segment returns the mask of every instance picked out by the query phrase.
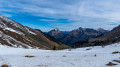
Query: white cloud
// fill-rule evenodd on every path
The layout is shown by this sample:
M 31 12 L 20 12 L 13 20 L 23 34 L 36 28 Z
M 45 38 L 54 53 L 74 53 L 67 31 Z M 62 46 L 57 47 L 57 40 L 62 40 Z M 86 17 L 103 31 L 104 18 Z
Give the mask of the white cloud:
M 11 1 L 7 0 L 3 1 L 5 0 L 0 0 L 1 4 L 0 2 L 0 11 L 12 12 L 17 13 L 23 12 L 24 14 L 24 12 L 29 13 L 35 16 L 40 16 L 52 18 L 61 19 L 69 19 L 67 20 L 72 21 L 74 22 L 66 23 L 56 23 L 51 25 L 55 25 L 63 29 L 65 29 L 66 28 L 72 30 L 70 29 L 81 27 L 79 26 L 88 27 L 92 27 L 93 25 L 93 28 L 101 27 L 105 26 L 103 27 L 107 29 L 110 27 L 112 28 L 113 26 L 108 24 L 113 23 L 114 23 L 118 25 L 120 20 L 120 3 L 119 5 L 120 1 L 118 0 L 21 0 L 23 1 L 17 0 L 13 0 Z M 10 8 L 12 9 L 4 9 L 4 7 Z M 46 20 L 42 19 L 45 21 L 52 21 L 50 20 Z
M 39 19 L 39 21 L 46 21 L 47 22 L 52 21 L 56 21 L 58 20 L 48 19 L 50 20 L 46 19 Z

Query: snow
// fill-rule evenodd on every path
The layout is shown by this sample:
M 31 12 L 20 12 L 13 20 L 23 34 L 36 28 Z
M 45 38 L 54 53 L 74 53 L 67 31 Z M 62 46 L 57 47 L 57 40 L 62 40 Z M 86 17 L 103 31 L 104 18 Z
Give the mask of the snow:
M 23 33 L 15 30 L 11 28 L 7 28 L 3 29 L 6 30 L 17 33 L 21 35 L 23 35 Z
M 9 19 L 4 16 L 0 15 L 0 19 L 4 20 L 8 22 L 15 23 L 13 20 Z
M 12 67 L 110 67 L 105 65 L 110 62 L 112 62 L 118 64 L 115 66 L 111 66 L 114 67 L 120 67 L 120 63 L 114 62 L 111 60 L 120 60 L 120 54 L 112 54 L 112 52 L 116 51 L 120 51 L 119 48 L 120 50 L 120 43 L 115 43 L 117 44 L 114 44 L 107 46 L 103 48 L 100 46 L 93 47 L 79 48 L 75 49 L 71 49 L 71 52 L 69 49 L 61 50 L 51 51 L 53 50 L 48 50 L 32 49 L 15 48 L 13 48 L 9 47 L 0 45 L 0 67 L 3 64 L 7 64 Z M 27 55 L 32 56 L 36 56 L 31 58 L 23 57 Z M 91 48 L 90 50 L 85 50 L 88 49 Z
M 26 27 L 25 27 L 28 32 L 34 35 L 38 35 L 37 34 L 31 31 Z
M 5 30 L 10 30 L 8 31 L 16 32 L 16 31 L 10 28 L 5 28 Z

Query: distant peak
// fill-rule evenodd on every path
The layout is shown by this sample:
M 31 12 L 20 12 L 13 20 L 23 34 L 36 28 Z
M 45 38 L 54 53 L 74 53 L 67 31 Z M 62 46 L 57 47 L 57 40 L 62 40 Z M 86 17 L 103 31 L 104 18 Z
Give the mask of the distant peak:
M 59 29 L 57 28 L 53 29 L 56 31 L 59 31 Z
M 80 27 L 78 29 L 80 30 L 84 28 Z
M 105 30 L 103 28 L 99 28 L 97 29 L 98 31 Z

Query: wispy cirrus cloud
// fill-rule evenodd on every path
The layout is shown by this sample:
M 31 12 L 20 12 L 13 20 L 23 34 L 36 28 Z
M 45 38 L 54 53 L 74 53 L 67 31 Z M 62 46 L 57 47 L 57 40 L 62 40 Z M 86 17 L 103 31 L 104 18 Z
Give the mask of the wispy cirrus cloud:
M 45 24 L 46 25 L 41 27 L 43 28 L 44 26 L 45 28 L 49 27 L 50 29 L 56 27 L 60 28 L 62 30 L 71 30 L 80 27 L 88 27 L 95 28 L 102 27 L 106 29 L 111 29 L 116 26 L 120 24 L 120 3 L 119 5 L 120 1 L 118 0 L 20 0 L 10 0 L 12 1 L 6 0 L 0 0 L 0 13 L 9 17 L 15 16 L 17 17 L 18 15 L 16 14 L 23 14 L 21 13 L 28 14 L 34 17 L 48 17 L 46 18 L 37 18 L 35 19 L 40 21 L 34 21 L 43 24 L 40 22 L 48 23 L 47 25 Z M 63 21 L 58 19 L 68 19 Z M 53 18 L 52 20 L 47 18 Z M 27 15 L 23 15 L 23 17 L 25 16 Z M 31 24 L 30 22 L 29 24 Z

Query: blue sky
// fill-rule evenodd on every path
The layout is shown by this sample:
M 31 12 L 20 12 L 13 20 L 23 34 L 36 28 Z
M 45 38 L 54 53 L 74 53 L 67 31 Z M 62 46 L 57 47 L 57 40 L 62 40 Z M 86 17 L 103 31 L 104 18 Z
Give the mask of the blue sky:
M 120 24 L 120 0 L 0 0 L 0 14 L 5 16 L 18 22 L 26 26 L 30 26 L 29 27 L 41 29 L 43 31 L 48 31 L 52 29 L 57 27 L 61 30 L 65 30 L 68 31 L 79 28 L 80 27 L 87 28 L 96 28 L 94 29 L 101 28 L 107 29 L 109 30 L 116 26 Z

